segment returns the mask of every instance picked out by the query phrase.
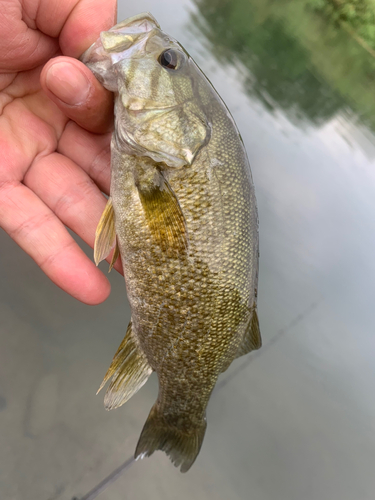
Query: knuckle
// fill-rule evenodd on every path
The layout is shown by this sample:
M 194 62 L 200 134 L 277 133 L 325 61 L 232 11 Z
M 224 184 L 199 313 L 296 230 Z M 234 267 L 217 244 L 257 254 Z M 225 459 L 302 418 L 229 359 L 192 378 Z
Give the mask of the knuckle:
M 87 177 L 86 179 L 76 183 L 73 190 L 69 185 L 69 191 L 64 194 L 60 195 L 53 206 L 53 210 L 59 218 L 67 220 L 69 218 L 69 214 L 73 213 L 76 217 L 78 207 L 82 204 L 86 204 L 88 199 L 90 199 L 94 192 L 97 188 L 93 180 Z
M 15 227 L 9 230 L 9 234 L 13 240 L 25 239 L 29 239 L 31 234 L 35 233 L 41 229 L 41 228 L 55 219 L 54 213 L 42 213 L 44 214 L 39 214 L 29 217 L 27 217 Z

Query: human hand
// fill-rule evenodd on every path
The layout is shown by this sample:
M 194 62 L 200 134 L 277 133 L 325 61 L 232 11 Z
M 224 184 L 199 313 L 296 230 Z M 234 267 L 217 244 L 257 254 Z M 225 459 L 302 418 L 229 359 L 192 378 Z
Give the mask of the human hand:
M 105 90 L 86 67 L 76 59 L 98 38 L 100 32 L 114 26 L 116 17 L 116 0 L 8 0 L 3 2 L 0 26 L 0 226 L 30 255 L 53 282 L 79 300 L 88 304 L 98 304 L 108 298 L 110 287 L 108 280 L 79 247 L 64 226 L 68 227 L 93 247 L 95 229 L 107 201 L 100 191 L 109 193 L 109 144 L 113 109 L 112 94 Z

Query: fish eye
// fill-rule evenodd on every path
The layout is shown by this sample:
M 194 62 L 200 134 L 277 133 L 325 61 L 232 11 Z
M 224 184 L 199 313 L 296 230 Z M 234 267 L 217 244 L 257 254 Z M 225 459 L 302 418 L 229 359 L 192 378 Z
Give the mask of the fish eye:
M 178 52 L 172 49 L 168 49 L 163 52 L 159 55 L 158 61 L 161 65 L 162 66 L 169 69 L 176 69 L 177 66 L 179 61 L 179 56 Z

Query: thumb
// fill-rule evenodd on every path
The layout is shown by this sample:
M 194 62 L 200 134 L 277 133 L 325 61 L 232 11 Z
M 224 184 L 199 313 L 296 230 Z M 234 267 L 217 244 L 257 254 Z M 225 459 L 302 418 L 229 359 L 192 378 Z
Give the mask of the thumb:
M 50 60 L 44 67 L 41 73 L 40 80 L 43 89 L 48 96 L 60 109 L 67 116 L 82 127 L 91 132 L 98 133 L 104 133 L 110 131 L 113 125 L 113 94 L 105 89 L 98 81 L 87 67 L 79 61 L 73 58 L 62 56 Z

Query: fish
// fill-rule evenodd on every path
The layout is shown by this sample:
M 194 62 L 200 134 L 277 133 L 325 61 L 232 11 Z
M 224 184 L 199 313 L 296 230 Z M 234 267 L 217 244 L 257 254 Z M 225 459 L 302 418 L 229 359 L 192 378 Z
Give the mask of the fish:
M 118 349 L 99 389 L 110 381 L 104 400 L 106 409 L 115 409 L 128 401 L 146 382 L 152 373 L 157 372 L 159 392 L 141 433 L 135 452 L 136 459 L 151 455 L 155 450 L 163 450 L 182 473 L 189 470 L 200 451 L 206 430 L 206 407 L 219 375 L 237 358 L 262 347 L 257 310 L 257 294 L 259 251 L 258 214 L 253 180 L 244 144 L 230 112 L 209 81 L 186 51 L 175 39 L 163 32 L 155 18 L 148 12 L 126 19 L 103 33 L 81 58 L 103 86 L 115 94 L 114 130 L 111 141 L 111 175 L 110 196 L 96 231 L 94 251 L 96 265 L 113 252 L 110 270 L 120 254 L 124 272 L 127 294 L 131 309 L 131 319 L 124 339 Z

